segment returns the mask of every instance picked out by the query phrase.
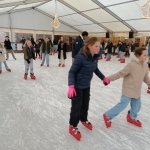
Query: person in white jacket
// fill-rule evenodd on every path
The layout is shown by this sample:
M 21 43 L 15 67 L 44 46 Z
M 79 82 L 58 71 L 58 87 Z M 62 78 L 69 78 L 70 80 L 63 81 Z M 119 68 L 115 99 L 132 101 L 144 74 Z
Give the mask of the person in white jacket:
M 2 61 L 4 63 L 5 67 L 8 72 L 10 72 L 12 71 L 8 68 L 5 57 L 6 51 L 6 50 L 0 42 L 0 75 L 2 72 Z

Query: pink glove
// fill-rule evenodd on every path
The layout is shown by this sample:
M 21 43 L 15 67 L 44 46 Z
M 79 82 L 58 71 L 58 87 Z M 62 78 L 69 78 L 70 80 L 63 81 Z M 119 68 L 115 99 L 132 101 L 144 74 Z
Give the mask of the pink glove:
M 103 84 L 106 85 L 110 84 L 110 80 L 108 78 L 104 78 L 103 80 Z
M 69 86 L 68 87 L 68 98 L 72 98 L 72 97 L 76 96 L 76 92 L 74 86 L 75 85 L 71 85 Z

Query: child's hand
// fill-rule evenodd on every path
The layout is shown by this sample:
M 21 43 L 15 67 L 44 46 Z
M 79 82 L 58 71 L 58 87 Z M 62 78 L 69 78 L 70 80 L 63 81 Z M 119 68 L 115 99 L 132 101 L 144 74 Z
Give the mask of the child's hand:
M 103 84 L 106 85 L 110 84 L 110 80 L 108 78 L 104 78 L 103 80 Z

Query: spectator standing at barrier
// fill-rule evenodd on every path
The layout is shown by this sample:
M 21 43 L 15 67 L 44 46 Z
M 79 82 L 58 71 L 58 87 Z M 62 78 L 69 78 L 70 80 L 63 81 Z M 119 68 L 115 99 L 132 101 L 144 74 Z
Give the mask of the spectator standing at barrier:
M 5 38 L 4 45 L 5 49 L 6 47 L 6 60 L 10 59 L 9 58 L 9 53 L 11 53 L 13 58 L 16 60 L 15 56 L 14 55 L 13 49 L 12 48 L 11 43 L 8 36 L 6 36 Z

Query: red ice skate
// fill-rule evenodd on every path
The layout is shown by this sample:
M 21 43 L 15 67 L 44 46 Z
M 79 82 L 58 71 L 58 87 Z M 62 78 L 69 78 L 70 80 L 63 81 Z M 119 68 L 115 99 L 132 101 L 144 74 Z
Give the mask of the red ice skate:
M 118 59 L 118 61 L 121 61 L 121 59 Z
M 62 64 L 58 64 L 59 68 L 61 65 Z
M 0 69 L 0 74 L 2 74 L 2 71 Z
M 84 126 L 90 130 L 92 130 L 93 127 L 91 123 L 87 121 L 85 122 L 81 122 Z
M 35 75 L 30 73 L 30 76 L 32 80 L 36 80 L 36 77 L 34 76 Z
M 27 74 L 25 72 L 24 77 L 24 79 L 27 80 Z
M 49 67 L 49 65 L 46 66 Z
M 148 88 L 147 93 L 150 94 L 150 89 L 149 90 Z
M 136 126 L 141 127 L 142 127 L 142 123 L 138 120 L 133 120 L 130 116 L 130 112 L 128 112 L 127 116 L 126 119 L 127 117 L 127 122 L 128 122 Z
M 11 70 L 9 69 L 6 70 L 9 72 L 11 72 Z
M 111 127 L 111 122 L 109 118 L 107 118 L 106 114 L 103 114 L 103 118 L 106 126 L 107 128 Z
M 65 64 L 63 64 L 62 67 L 65 67 Z
M 150 89 L 150 87 L 147 88 Z
M 119 62 L 121 63 L 125 63 L 125 59 L 123 59 Z
M 77 130 L 79 129 L 70 125 L 69 128 L 69 133 L 73 136 L 79 141 L 80 141 L 81 137 L 82 137 L 80 132 Z
M 43 66 L 43 64 L 39 65 L 42 66 Z

